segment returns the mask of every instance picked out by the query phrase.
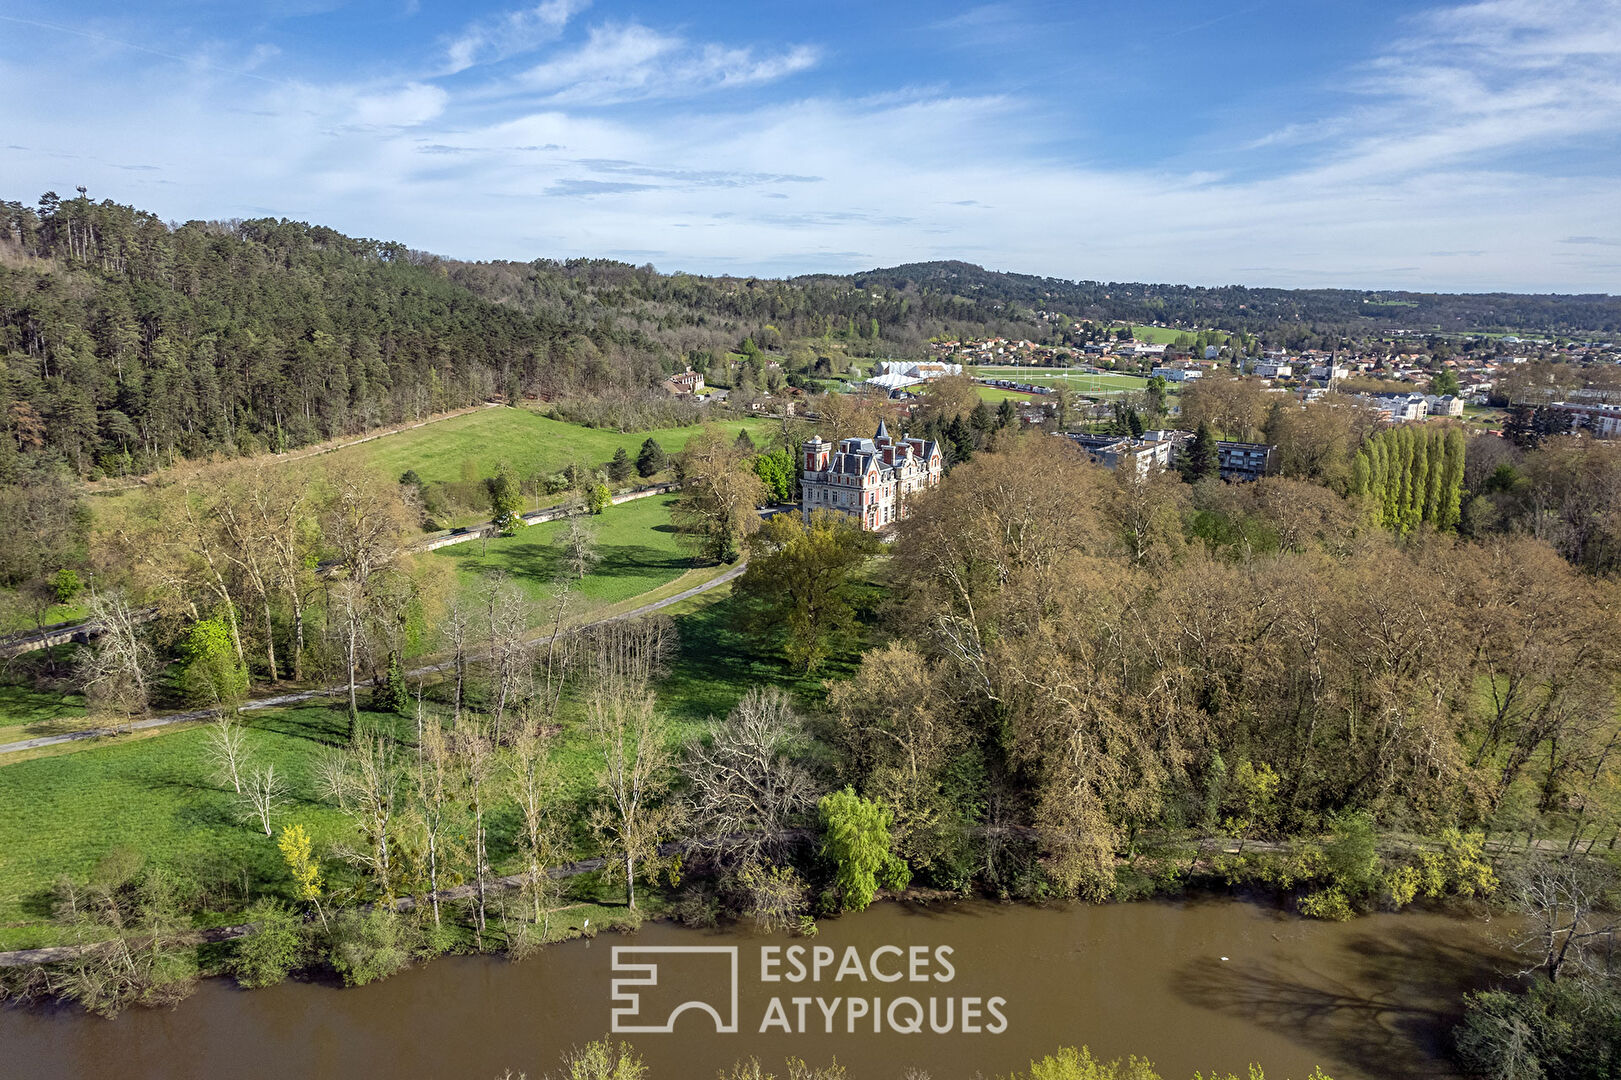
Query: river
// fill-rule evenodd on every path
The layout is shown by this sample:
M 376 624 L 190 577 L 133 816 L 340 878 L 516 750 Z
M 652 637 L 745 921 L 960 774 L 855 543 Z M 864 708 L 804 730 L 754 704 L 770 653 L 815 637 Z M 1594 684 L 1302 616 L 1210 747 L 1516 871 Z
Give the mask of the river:
M 657 965 L 659 984 L 621 988 L 622 1026 L 663 1026 L 672 1010 L 689 1001 L 708 1002 L 716 1017 L 693 1007 L 676 1016 L 672 1032 L 627 1035 L 651 1066 L 650 1080 L 707 1078 L 739 1058 L 755 1055 L 778 1069 L 790 1053 L 818 1065 L 837 1057 L 855 1080 L 898 1080 L 913 1066 L 940 1080 L 1004 1073 L 1062 1045 L 1088 1044 L 1101 1056 L 1149 1056 L 1171 1080 L 1260 1062 L 1271 1079 L 1304 1078 L 1317 1064 L 1337 1080 L 1395 1080 L 1451 1076 L 1444 1050 L 1461 995 L 1505 970 L 1499 922 L 1429 913 L 1380 914 L 1345 924 L 1316 923 L 1248 902 L 1205 900 L 1040 908 L 983 903 L 881 904 L 864 913 L 826 922 L 814 940 L 697 931 L 666 924 L 552 947 L 521 963 L 478 957 L 448 957 L 361 990 L 295 981 L 249 993 L 214 979 L 174 1010 L 134 1010 L 109 1023 L 66 1008 L 0 1010 L 0 1075 L 10 1080 L 37 1078 L 346 1078 L 491 1080 L 509 1069 L 539 1080 L 567 1048 L 608 1032 L 614 981 L 639 978 L 629 965 Z M 620 953 L 621 972 L 613 971 L 615 946 L 648 950 Z M 736 1003 L 731 1000 L 733 945 L 737 956 Z

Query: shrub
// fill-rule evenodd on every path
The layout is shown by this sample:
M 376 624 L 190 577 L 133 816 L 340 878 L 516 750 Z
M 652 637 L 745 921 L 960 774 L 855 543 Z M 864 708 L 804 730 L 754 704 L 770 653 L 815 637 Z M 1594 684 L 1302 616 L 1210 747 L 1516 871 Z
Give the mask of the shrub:
M 247 921 L 257 927 L 255 932 L 237 942 L 230 964 L 230 970 L 240 985 L 246 988 L 257 988 L 276 984 L 304 962 L 308 938 L 302 918 L 278 901 L 265 899 L 255 903 L 246 913 Z
M 381 906 L 368 911 L 344 911 L 332 921 L 327 950 L 328 961 L 348 986 L 361 986 L 387 977 L 409 966 L 412 951 L 407 927 L 395 912 Z
M 573 1049 L 563 1055 L 564 1070 L 557 1074 L 547 1073 L 547 1080 L 640 1080 L 647 1075 L 646 1066 L 628 1043 L 615 1044 L 604 1038 Z
M 1331 886 L 1303 896 L 1298 902 L 1300 911 L 1308 917 L 1329 921 L 1347 921 L 1354 917 L 1355 913 L 1343 889 L 1338 886 Z

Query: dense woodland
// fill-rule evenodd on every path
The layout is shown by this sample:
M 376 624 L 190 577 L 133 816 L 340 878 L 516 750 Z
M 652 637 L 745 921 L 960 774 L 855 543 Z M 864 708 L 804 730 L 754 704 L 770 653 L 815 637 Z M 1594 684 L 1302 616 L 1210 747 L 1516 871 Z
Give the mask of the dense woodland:
M 1393 330 L 1522 330 L 1556 334 L 1621 332 L 1621 300 L 1609 295 L 1444 294 L 1386 291 L 1218 287 L 1064 280 L 990 271 L 961 261 L 911 264 L 850 275 L 856 285 L 928 289 L 1054 310 L 1085 318 L 1177 325 L 1215 325 L 1257 333 L 1282 325 L 1308 324 L 1322 330 L 1350 333 Z

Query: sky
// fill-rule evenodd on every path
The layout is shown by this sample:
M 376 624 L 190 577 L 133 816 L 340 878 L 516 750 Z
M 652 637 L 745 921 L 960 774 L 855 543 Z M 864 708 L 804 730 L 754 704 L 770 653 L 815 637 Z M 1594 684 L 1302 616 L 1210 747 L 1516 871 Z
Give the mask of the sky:
M 946 259 L 1069 279 L 1319 287 L 1621 293 L 1621 0 L 1487 0 L 1459 5 L 1367 0 L 1011 0 L 983 3 L 852 1 L 653 4 L 636 0 L 442 3 L 426 0 L 0 0 L 0 198 L 33 201 L 47 189 L 134 204 L 170 220 L 288 217 L 467 260 L 604 257 L 676 271 L 784 276 Z

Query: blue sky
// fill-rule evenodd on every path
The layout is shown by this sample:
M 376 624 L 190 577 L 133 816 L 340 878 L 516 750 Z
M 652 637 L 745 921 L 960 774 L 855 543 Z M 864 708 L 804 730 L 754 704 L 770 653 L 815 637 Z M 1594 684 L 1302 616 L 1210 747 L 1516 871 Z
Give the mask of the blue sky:
M 671 270 L 770 275 L 853 270 L 942 257 L 1064 278 L 1310 286 L 1621 292 L 1621 0 L 1488 0 L 1464 5 L 1320 0 L 932 3 L 651 3 L 581 0 L 453 5 L 420 0 L 74 3 L 0 0 L 0 196 L 27 199 L 76 186 L 177 219 L 287 216 L 462 258 L 611 257 Z

